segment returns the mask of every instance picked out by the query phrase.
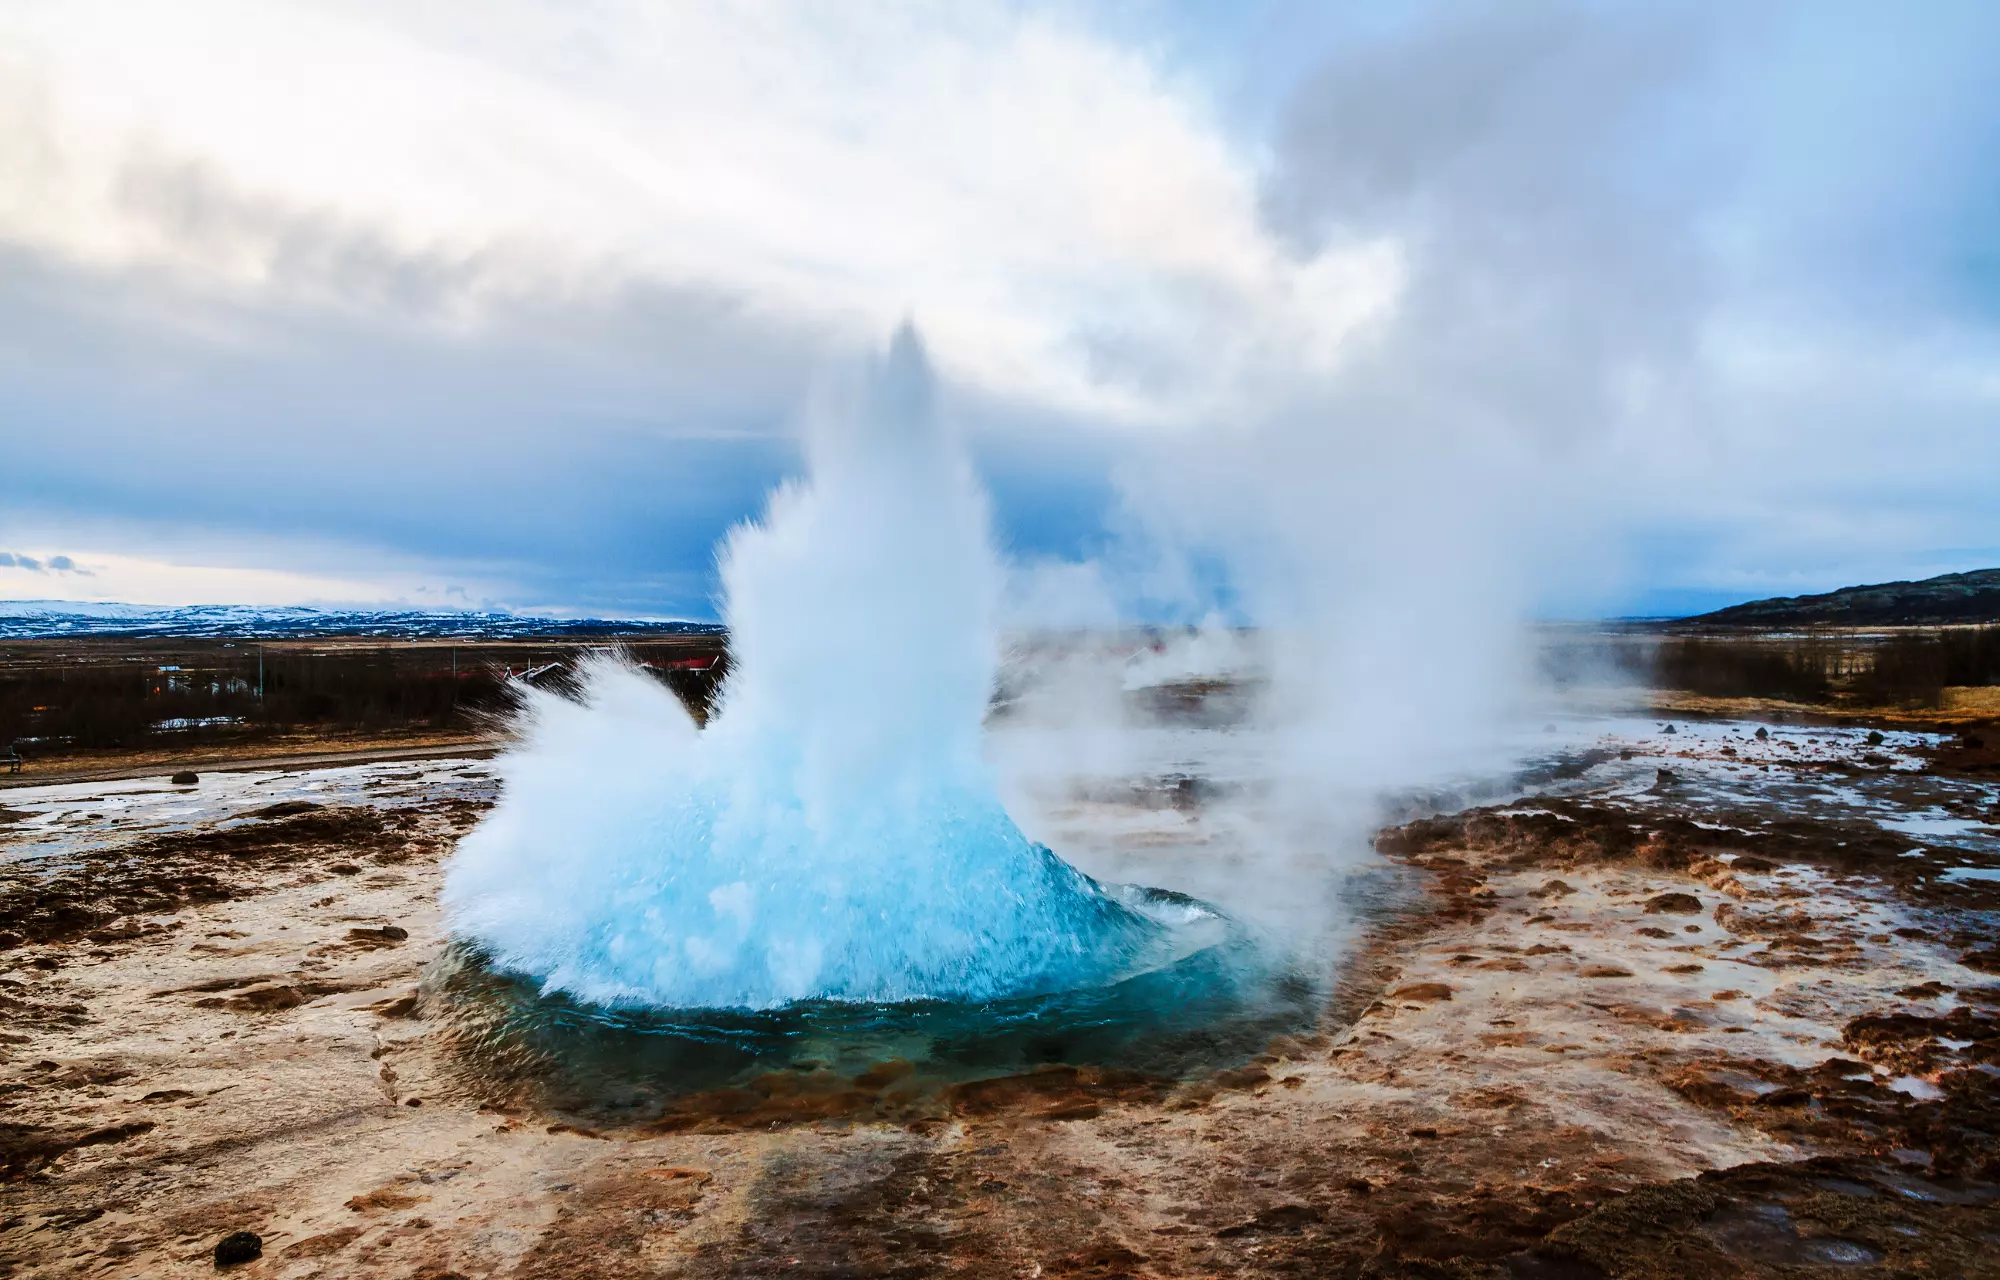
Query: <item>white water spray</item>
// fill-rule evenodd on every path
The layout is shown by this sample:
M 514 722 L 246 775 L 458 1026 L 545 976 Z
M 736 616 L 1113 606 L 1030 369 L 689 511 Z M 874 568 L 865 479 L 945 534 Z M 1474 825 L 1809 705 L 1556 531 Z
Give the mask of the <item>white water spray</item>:
M 823 414 L 807 438 L 808 481 L 775 491 L 763 521 L 734 530 L 720 557 L 734 667 L 709 725 L 699 729 L 676 698 L 646 675 L 611 661 L 586 666 L 579 701 L 528 690 L 523 742 L 498 761 L 504 798 L 456 852 L 443 895 L 453 932 L 483 947 L 496 966 L 593 1003 L 763 1009 L 799 1000 L 983 999 L 1109 982 L 1171 954 L 1170 925 L 1139 896 L 1106 891 L 1021 833 L 998 800 L 979 743 L 996 660 L 991 621 L 1000 576 L 989 542 L 986 502 L 960 449 L 933 419 L 931 377 L 919 339 L 906 326 L 868 376 L 851 412 Z

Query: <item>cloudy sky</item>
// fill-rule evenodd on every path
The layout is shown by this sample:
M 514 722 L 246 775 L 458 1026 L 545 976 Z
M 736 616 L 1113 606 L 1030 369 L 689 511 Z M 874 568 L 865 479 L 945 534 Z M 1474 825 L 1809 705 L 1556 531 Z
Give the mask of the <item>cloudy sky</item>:
M 797 423 L 816 386 L 914 320 L 989 487 L 1024 617 L 1186 616 L 1423 580 L 1495 587 L 1515 611 L 1647 613 L 2000 563 L 2000 9 L 1967 4 L 1258 3 L 936 4 L 194 0 L 168 4 L 0 1 L 0 597 L 197 602 L 413 602 L 646 615 L 709 615 L 715 539 L 798 464 Z

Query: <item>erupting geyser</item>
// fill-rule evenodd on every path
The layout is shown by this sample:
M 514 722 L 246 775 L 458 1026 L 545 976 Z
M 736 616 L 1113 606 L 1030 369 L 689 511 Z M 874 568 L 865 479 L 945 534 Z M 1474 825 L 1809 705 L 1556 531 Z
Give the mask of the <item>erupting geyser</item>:
M 715 715 L 699 729 L 676 698 L 647 676 L 611 661 L 586 667 L 578 701 L 528 690 L 523 742 L 498 761 L 504 798 L 454 855 L 443 896 L 454 933 L 482 947 L 494 966 L 593 1004 L 762 1009 L 808 999 L 868 1002 L 988 999 L 1106 983 L 1171 958 L 1181 922 L 1204 913 L 1187 903 L 1100 886 L 1024 836 L 1003 809 L 979 751 L 996 661 L 991 616 L 998 580 L 983 496 L 959 447 L 932 417 L 930 375 L 918 337 L 905 327 L 842 412 L 822 413 L 807 437 L 808 481 L 775 491 L 762 522 L 733 530 L 720 556 L 733 664 Z

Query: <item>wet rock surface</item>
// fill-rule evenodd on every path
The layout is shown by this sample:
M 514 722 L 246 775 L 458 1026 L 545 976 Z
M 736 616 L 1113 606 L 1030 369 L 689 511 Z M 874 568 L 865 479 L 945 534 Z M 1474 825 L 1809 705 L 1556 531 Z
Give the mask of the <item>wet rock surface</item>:
M 2000 886 L 1941 868 L 1985 866 L 1983 845 L 1941 855 L 1936 838 L 1853 820 L 1691 799 L 1699 784 L 1641 788 L 1575 790 L 1408 822 L 1380 836 L 1381 858 L 1407 887 L 1362 922 L 1314 1025 L 1272 1039 L 1249 1061 L 1185 1076 L 1070 1063 L 929 1087 L 906 1058 L 888 1054 L 862 1070 L 787 1070 L 602 1115 L 560 1111 L 460 1080 L 424 976 L 444 951 L 435 901 L 441 860 L 480 806 L 448 795 L 394 814 L 339 803 L 274 811 L 5 867 L 0 883 L 0 994 L 8 1014 L 0 1076 L 1 1273 L 28 1276 L 214 1275 L 225 1235 L 254 1234 L 259 1255 L 230 1269 L 270 1276 L 1214 1276 L 1523 1277 L 1988 1276 L 2000 1274 L 2000 983 L 1990 964 Z M 1225 789 L 1175 788 L 1173 804 L 1131 807 L 1193 824 Z M 1709 751 L 1685 723 L 1674 751 Z

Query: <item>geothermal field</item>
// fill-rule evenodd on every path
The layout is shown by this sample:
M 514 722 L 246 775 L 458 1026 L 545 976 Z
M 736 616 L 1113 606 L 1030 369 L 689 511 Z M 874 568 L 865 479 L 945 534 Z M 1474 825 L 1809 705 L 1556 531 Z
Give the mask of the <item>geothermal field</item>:
M 2000 2 L 1835 0 L 1084 0 L 0 0 L 0 1280 L 2000 1280 Z
M 682 935 L 850 949 L 789 990 L 748 986 L 791 976 L 739 944 L 734 967 L 633 971 L 618 944 L 686 898 L 667 867 L 606 886 L 582 854 L 534 883 L 547 908 L 485 936 L 466 925 L 479 845 L 531 788 L 535 745 L 358 765 L 241 767 L 176 786 L 160 773 L 110 782 L 31 783 L 0 793 L 4 814 L 6 1266 L 16 1275 L 205 1275 L 224 1235 L 256 1232 L 266 1275 L 1552 1275 L 1791 1275 L 1840 1266 L 1940 1277 L 1992 1274 L 2000 964 L 1991 923 L 2000 905 L 1999 759 L 1972 731 L 1575 712 L 1536 729 L 1518 768 L 1395 799 L 1411 813 L 1356 849 L 1335 833 L 1292 854 L 1289 885 L 1316 885 L 1326 902 L 1264 901 L 1259 743 L 1226 708 L 1233 684 L 1214 675 L 1127 691 L 1130 755 L 1109 771 L 1021 769 L 1013 812 L 1093 883 L 1018 837 L 993 841 L 1007 874 L 1076 915 L 1018 949 L 1014 924 L 905 919 L 872 947 L 811 926 L 787 894 L 823 869 L 794 864 Z M 836 869 L 874 916 L 898 850 L 874 845 Z M 1030 698 L 993 720 L 994 755 L 1047 756 Z M 729 1009 L 677 1008 L 672 982 L 737 983 Z M 615 902 L 609 924 L 567 935 L 578 900 Z M 949 950 L 962 930 L 1001 954 L 999 973 Z M 764 894 L 776 897 L 781 936 L 757 939 Z M 599 832 L 625 815 L 580 812 L 574 829 Z
M 1285 632 L 1224 627 L 1003 637 L 991 620 L 996 569 L 981 495 L 953 438 L 934 427 L 923 352 L 906 332 L 850 411 L 818 424 L 807 472 L 721 548 L 725 634 L 462 641 L 491 699 L 456 719 L 435 640 L 291 641 L 288 690 L 372 642 L 369 728 L 314 733 L 194 714 L 153 722 L 143 750 L 34 753 L 0 796 L 0 990 L 9 1014 L 0 1090 L 7 1201 L 0 1265 L 18 1276 L 609 1276 L 1526 1276 L 1993 1275 L 2000 1168 L 2000 735 L 1943 694 L 1893 707 L 1703 694 L 1748 672 L 1889 671 L 1880 635 L 1830 666 L 1818 647 L 1600 628 L 1546 631 L 1507 725 L 1447 751 L 1390 719 L 1328 716 L 1286 696 Z M 106 706 L 200 683 L 147 637 L 23 638 L 8 660 L 43 673 L 87 659 Z

